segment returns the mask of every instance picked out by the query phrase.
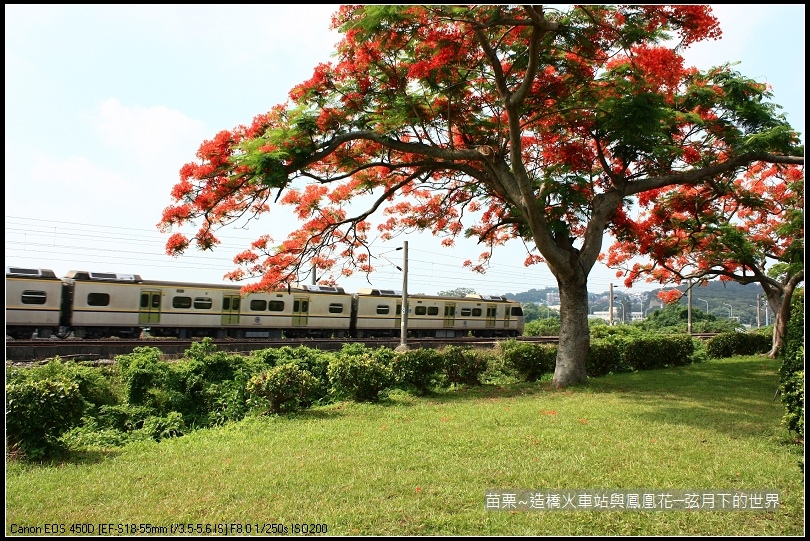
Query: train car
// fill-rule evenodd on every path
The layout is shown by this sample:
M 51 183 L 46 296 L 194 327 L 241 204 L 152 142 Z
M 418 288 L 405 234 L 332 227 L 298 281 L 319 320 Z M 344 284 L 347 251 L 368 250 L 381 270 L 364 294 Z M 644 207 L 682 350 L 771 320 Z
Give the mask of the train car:
M 268 323 L 259 325 L 271 328 L 275 335 L 292 338 L 309 337 L 318 338 L 345 337 L 349 335 L 352 322 L 352 295 L 347 293 L 340 287 L 299 284 L 289 288 L 286 292 L 253 293 L 248 296 L 249 308 L 251 310 L 249 323 L 255 324 L 266 316 L 257 316 L 251 308 L 257 304 L 261 309 L 266 298 L 270 314 Z
M 492 336 L 517 336 L 523 334 L 525 319 L 520 304 L 500 296 L 470 294 L 464 297 L 457 297 L 422 295 L 407 295 L 408 315 L 407 326 L 409 335 L 415 337 L 459 338 L 467 336 L 487 337 Z M 363 288 L 355 296 L 355 316 L 354 335 L 358 337 L 401 336 L 402 295 L 399 291 Z
M 6 308 L 7 336 L 13 339 L 56 336 L 92 339 L 110 337 L 135 338 L 142 336 L 188 338 L 209 336 L 213 338 L 400 337 L 402 324 L 402 293 L 395 290 L 366 288 L 353 295 L 338 287 L 296 284 L 279 291 L 243 294 L 239 285 L 143 280 L 140 275 L 71 270 L 64 278 L 58 278 L 52 270 L 7 267 L 6 278 L 7 304 Z M 473 294 L 465 297 L 414 295 L 408 297 L 408 334 L 414 337 L 517 336 L 523 333 L 524 319 L 520 304 L 502 297 Z
M 64 278 L 66 286 L 66 314 L 67 324 L 73 337 L 90 339 L 111 337 L 130 338 L 138 338 L 141 333 L 142 320 L 139 302 L 142 280 L 139 275 L 104 272 L 94 272 L 70 270 Z
M 15 267 L 6 267 L 6 336 L 14 339 L 47 338 L 58 335 L 60 331 L 63 289 L 63 282 L 52 270 Z
M 377 337 L 396 337 L 401 335 L 402 297 L 401 291 L 387 289 L 367 288 L 362 288 L 354 295 L 353 304 L 353 321 L 351 335 L 356 338 Z
M 351 324 L 351 296 L 340 288 L 320 286 L 296 286 L 281 292 L 252 293 L 244 296 L 239 285 L 230 285 L 144 280 L 137 275 L 72 271 L 65 278 L 72 286 L 72 313 L 70 325 L 75 336 L 82 338 L 109 336 L 138 336 L 142 331 L 149 336 L 187 338 L 209 336 L 215 338 L 261 338 L 346 336 Z

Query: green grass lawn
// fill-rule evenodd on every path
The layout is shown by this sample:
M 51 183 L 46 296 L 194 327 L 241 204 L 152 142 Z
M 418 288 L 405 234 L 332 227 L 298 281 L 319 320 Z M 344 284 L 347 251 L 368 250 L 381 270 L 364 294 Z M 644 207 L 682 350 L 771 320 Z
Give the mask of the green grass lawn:
M 36 465 L 6 461 L 6 535 L 50 524 L 66 528 L 79 523 L 91 534 L 104 533 L 99 524 L 113 524 L 108 533 L 176 534 L 183 532 L 246 534 L 280 525 L 292 533 L 295 523 L 331 535 L 728 535 L 804 535 L 803 445 L 796 445 L 780 422 L 785 408 L 774 396 L 779 362 L 760 355 L 716 360 L 685 367 L 593 378 L 588 386 L 561 391 L 552 391 L 546 382 L 448 390 L 425 398 L 397 392 L 376 405 L 347 402 L 307 410 L 296 415 L 245 419 L 239 423 L 156 443 L 140 443 L 113 450 L 92 450 L 55 465 Z M 779 492 L 780 504 L 776 511 L 487 511 L 486 490 L 533 490 L 600 489 L 626 492 L 630 489 Z

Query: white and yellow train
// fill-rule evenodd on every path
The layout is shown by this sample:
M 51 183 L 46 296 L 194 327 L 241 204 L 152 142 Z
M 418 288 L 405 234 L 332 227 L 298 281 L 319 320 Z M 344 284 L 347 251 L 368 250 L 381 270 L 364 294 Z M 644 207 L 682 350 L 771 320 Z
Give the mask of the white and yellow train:
M 152 336 L 186 338 L 209 336 L 213 338 L 396 337 L 401 335 L 402 295 L 399 291 L 367 288 L 352 294 L 339 287 L 297 284 L 280 291 L 242 294 L 238 285 L 212 284 L 143 280 L 139 275 L 72 271 L 60 279 L 52 270 L 6 267 L 6 337 L 13 339 L 60 337 L 92 338 Z M 525 321 L 520 303 L 501 296 L 471 294 L 464 297 L 408 295 L 407 331 L 410 337 L 460 338 L 467 336 L 522 336 Z

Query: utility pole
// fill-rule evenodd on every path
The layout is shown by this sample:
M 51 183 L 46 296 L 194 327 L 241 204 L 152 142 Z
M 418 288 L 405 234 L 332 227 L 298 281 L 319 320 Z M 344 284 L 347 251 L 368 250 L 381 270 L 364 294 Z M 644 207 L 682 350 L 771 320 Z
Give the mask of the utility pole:
M 757 296 L 757 300 L 756 304 L 757 308 L 757 328 L 761 328 L 761 309 L 760 311 L 761 305 L 761 299 L 759 293 Z
M 692 307 L 692 301 L 693 297 L 692 292 L 692 282 L 690 278 L 688 281 L 688 327 L 687 331 L 691 336 L 693 328 Z
M 408 324 L 408 292 L 408 241 L 403 241 L 403 266 L 402 270 L 403 274 L 403 278 L 401 308 L 401 339 L 400 344 L 396 349 L 399 351 L 403 351 L 408 350 L 407 340 Z
M 614 284 L 610 283 L 609 294 L 609 310 L 610 326 L 614 326 L 614 317 L 613 312 L 614 308 L 613 303 L 614 296 L 613 295 L 613 285 Z

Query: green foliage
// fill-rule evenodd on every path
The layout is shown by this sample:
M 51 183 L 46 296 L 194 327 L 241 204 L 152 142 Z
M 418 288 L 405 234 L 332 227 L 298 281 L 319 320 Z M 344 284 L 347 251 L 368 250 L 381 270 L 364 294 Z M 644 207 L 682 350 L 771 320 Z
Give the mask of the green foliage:
M 627 372 L 631 369 L 623 363 L 620 346 L 617 344 L 615 339 L 601 338 L 591 339 L 590 347 L 586 361 L 586 370 L 589 377 L 598 377 L 613 373 Z
M 548 344 L 535 344 L 513 340 L 499 341 L 502 358 L 505 366 L 514 370 L 526 381 L 530 382 L 537 381 L 542 375 L 554 372 L 556 363 L 557 346 Z
M 658 309 L 650 313 L 644 320 L 632 323 L 631 325 L 647 331 L 670 334 L 682 334 L 688 332 L 689 309 L 684 304 L 669 304 L 662 309 Z M 738 325 L 736 321 L 725 318 L 720 318 L 693 307 L 692 314 L 692 332 L 699 333 L 710 333 L 733 332 Z
M 16 447 L 32 460 L 53 456 L 63 450 L 64 446 L 60 440 L 61 436 L 80 425 L 83 415 L 94 415 L 99 409 L 116 402 L 116 397 L 109 380 L 102 369 L 79 365 L 72 361 L 64 362 L 58 357 L 41 366 L 27 369 L 11 369 L 6 372 L 6 421 L 8 442 L 12 447 Z
M 82 424 L 71 429 L 61 436 L 60 441 L 66 449 L 109 449 L 123 446 L 133 442 L 150 440 L 152 438 L 141 430 L 121 430 L 103 426 L 97 417 L 85 416 L 82 420 Z
M 474 294 L 476 289 L 470 288 L 465 288 L 456 288 L 451 290 L 441 291 L 438 292 L 437 295 L 442 296 L 465 297 L 467 294 Z
M 560 330 L 560 318 L 546 318 L 544 319 L 537 319 L 525 324 L 524 331 L 524 335 L 529 336 L 559 336 Z
M 466 347 L 452 345 L 444 347 L 441 351 L 444 374 L 448 383 L 453 384 L 480 385 L 480 376 L 487 370 L 487 358 L 473 349 Z
M 79 384 L 64 377 L 55 377 L 42 378 L 34 376 L 6 384 L 6 432 L 7 448 L 22 453 L 27 459 L 36 460 L 54 457 L 64 449 L 59 440 L 61 435 L 79 424 L 85 408 L 85 402 L 81 395 Z
M 117 399 L 115 393 L 105 369 L 80 365 L 73 361 L 64 361 L 57 357 L 43 365 L 28 369 L 11 369 L 6 372 L 6 382 L 28 380 L 64 379 L 74 382 L 79 386 L 79 390 L 87 408 L 97 408 L 101 406 L 115 403 Z
M 343 397 L 352 399 L 356 401 L 379 401 L 379 393 L 390 386 L 392 382 L 391 363 L 395 352 L 389 348 L 368 349 L 364 344 L 355 343 L 353 344 L 344 344 L 342 348 L 334 357 L 328 367 L 327 373 L 332 393 L 337 397 Z
M 150 396 L 149 389 L 158 389 L 164 386 L 169 365 L 161 360 L 161 351 L 155 347 L 137 347 L 129 354 L 116 356 L 116 365 L 120 372 L 125 400 L 130 404 L 143 405 L 148 403 Z
M 804 432 L 804 389 L 805 385 L 804 374 L 804 370 L 795 371 L 780 387 L 781 391 L 781 399 L 787 411 L 783 418 L 783 422 L 788 429 L 796 434 L 797 437 L 803 440 Z M 803 348 L 800 348 L 800 351 L 803 356 Z
M 124 403 L 119 404 L 104 406 L 100 409 L 94 420 L 97 425 L 102 428 L 107 428 L 123 432 L 133 432 L 142 428 L 146 419 L 153 414 L 153 409 L 149 407 Z
M 786 331 L 781 350 L 779 354 L 784 360 L 782 368 L 780 371 L 780 378 L 798 370 L 802 365 L 795 362 L 797 358 L 796 352 L 799 348 L 803 348 L 805 343 L 804 334 L 804 288 L 800 288 L 795 291 L 791 300 L 791 307 L 789 319 L 786 326 Z
M 202 341 L 196 342 L 185 352 L 185 358 L 189 360 L 189 366 L 194 367 L 190 369 L 204 380 L 211 383 L 231 380 L 246 367 L 246 360 L 244 356 L 233 354 L 223 351 L 217 351 L 216 345 L 212 343 L 210 337 L 205 337 Z
M 206 426 L 219 426 L 228 422 L 241 420 L 247 415 L 249 408 L 247 384 L 249 377 L 247 372 L 239 375 L 233 380 L 208 385 L 205 395 L 205 408 L 206 416 L 202 424 Z
M 598 325 L 591 328 L 590 329 L 591 338 L 596 339 L 620 336 L 645 336 L 646 334 L 643 329 L 634 325 L 621 325 L 607 326 Z
M 271 368 L 267 371 L 252 377 L 247 384 L 247 390 L 252 404 L 265 403 L 269 413 L 281 413 L 295 411 L 310 405 L 315 395 L 321 395 L 316 389 L 321 386 L 321 382 L 308 371 L 293 363 L 285 363 Z
M 182 436 L 185 432 L 186 428 L 184 423 L 182 414 L 173 410 L 165 416 L 150 416 L 144 422 L 141 431 L 156 441 L 160 441 L 164 439 Z
M 709 357 L 714 358 L 719 358 L 730 357 L 736 355 L 746 355 L 762 353 L 766 353 L 772 348 L 772 339 L 770 335 L 760 332 L 751 333 L 737 332 L 727 332 L 713 337 L 708 340 L 706 350 Z
M 273 413 L 293 412 L 328 399 L 379 400 L 381 391 L 394 386 L 420 394 L 429 393 L 432 387 L 457 384 L 478 385 L 486 375 L 486 381 L 536 381 L 555 370 L 557 346 L 545 344 L 531 344 L 512 339 L 500 342 L 497 354 L 456 345 L 437 350 L 426 348 L 398 352 L 388 348 L 370 348 L 362 344 L 345 344 L 339 352 L 332 353 L 306 347 L 270 348 L 243 357 L 218 351 L 204 340 L 192 346 L 183 360 L 166 363 L 156 348 L 138 348 L 129 355 L 119 356 L 113 369 L 99 369 L 59 361 L 31 369 L 8 369 L 6 375 L 8 440 L 12 447 L 31 457 L 44 457 L 64 448 L 111 447 L 150 438 L 157 440 L 181 435 L 195 428 L 222 424 L 243 419 L 254 405 Z M 682 365 L 712 356 L 728 356 L 749 351 L 754 343 L 759 352 L 770 349 L 770 333 L 731 333 L 713 342 L 694 339 L 690 335 L 650 333 L 635 325 L 594 325 L 586 369 L 591 378 L 613 373 Z M 803 348 L 791 359 L 785 359 L 783 369 L 794 368 L 780 386 L 788 413 L 784 422 L 791 430 L 803 432 L 803 374 L 793 377 L 803 365 Z M 20 403 L 33 404 L 32 393 L 50 400 L 46 408 L 20 408 Z M 19 435 L 33 426 L 40 431 Z M 42 415 L 59 426 L 48 425 Z
M 320 395 L 316 397 L 320 399 L 325 397 L 327 393 L 329 381 L 328 376 L 328 368 L 329 364 L 334 357 L 332 353 L 314 348 L 304 346 L 300 346 L 295 348 L 289 348 L 285 362 L 296 364 L 302 369 L 307 371 L 315 377 L 320 383 L 318 388 Z M 379 354 L 388 355 L 391 350 L 386 351 Z
M 394 385 L 405 390 L 412 390 L 419 394 L 425 394 L 429 392 L 432 385 L 436 384 L 438 375 L 442 370 L 442 357 L 436 350 L 429 348 L 418 348 L 396 353 L 391 364 L 391 369 Z
M 695 361 L 695 348 L 694 341 L 690 335 L 679 335 L 643 333 L 627 325 L 614 327 L 599 328 L 598 338 L 592 339 L 587 361 L 587 372 L 589 376 L 601 376 L 611 373 L 656 369 L 665 367 L 686 365 Z
M 681 366 L 689 364 L 694 350 L 693 339 L 688 335 L 647 335 L 639 337 L 635 337 L 631 340 L 625 340 L 621 352 L 625 365 L 634 370 L 645 370 L 675 366 Z
M 783 419 L 784 424 L 802 440 L 804 432 L 804 305 L 803 288 L 795 293 L 791 303 L 791 312 L 790 319 L 787 324 L 786 335 L 780 353 L 782 360 L 779 373 L 781 399 L 786 409 L 786 413 Z

